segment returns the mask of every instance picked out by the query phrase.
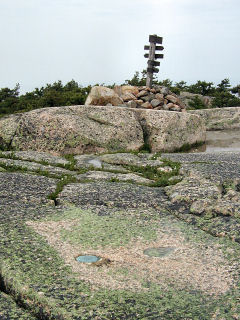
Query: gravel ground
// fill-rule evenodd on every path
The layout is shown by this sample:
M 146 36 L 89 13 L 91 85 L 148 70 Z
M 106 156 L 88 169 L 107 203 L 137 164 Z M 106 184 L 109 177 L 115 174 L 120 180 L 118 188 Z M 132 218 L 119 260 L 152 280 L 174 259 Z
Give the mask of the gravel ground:
M 219 153 L 189 153 L 163 154 L 163 157 L 170 159 L 174 161 L 178 161 L 182 163 L 185 170 L 193 170 L 198 171 L 201 175 L 210 179 L 216 182 L 220 181 L 221 182 L 228 180 L 233 180 L 240 179 L 240 152 L 223 152 Z

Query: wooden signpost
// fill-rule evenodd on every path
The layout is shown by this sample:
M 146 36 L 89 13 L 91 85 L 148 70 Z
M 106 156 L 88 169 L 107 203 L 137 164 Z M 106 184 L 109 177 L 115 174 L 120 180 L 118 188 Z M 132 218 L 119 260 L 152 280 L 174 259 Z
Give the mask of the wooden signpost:
M 159 72 L 159 69 L 155 67 L 157 66 L 160 66 L 160 62 L 154 60 L 158 59 L 162 59 L 164 56 L 163 54 L 156 54 L 154 53 L 158 50 L 162 50 L 165 48 L 162 46 L 158 46 L 155 44 L 162 44 L 163 38 L 156 35 L 150 35 L 149 38 L 150 45 L 146 45 L 144 46 L 144 50 L 149 50 L 149 53 L 144 54 L 144 58 L 148 58 L 148 62 L 147 75 L 146 86 L 151 88 L 152 87 L 153 73 L 155 73 Z

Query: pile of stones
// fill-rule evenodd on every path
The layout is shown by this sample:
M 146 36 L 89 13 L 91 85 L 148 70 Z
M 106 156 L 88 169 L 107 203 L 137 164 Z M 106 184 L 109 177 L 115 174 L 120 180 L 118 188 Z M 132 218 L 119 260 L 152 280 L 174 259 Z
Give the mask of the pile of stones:
M 113 90 L 117 93 L 124 102 L 121 106 L 129 107 L 134 108 L 139 108 L 159 110 L 175 111 L 182 112 L 186 112 L 186 106 L 179 98 L 176 94 L 172 92 L 166 87 L 158 86 L 151 88 L 144 86 L 139 87 L 133 86 L 116 86 Z
M 134 108 L 161 110 L 184 112 L 186 111 L 186 106 L 180 98 L 174 93 L 169 90 L 169 88 L 161 86 L 155 86 L 154 88 L 150 88 L 145 86 L 136 86 L 125 85 L 121 86 L 116 86 L 112 89 L 107 87 L 99 86 L 94 86 L 88 96 L 86 100 L 85 105 L 109 106 L 118 106 Z

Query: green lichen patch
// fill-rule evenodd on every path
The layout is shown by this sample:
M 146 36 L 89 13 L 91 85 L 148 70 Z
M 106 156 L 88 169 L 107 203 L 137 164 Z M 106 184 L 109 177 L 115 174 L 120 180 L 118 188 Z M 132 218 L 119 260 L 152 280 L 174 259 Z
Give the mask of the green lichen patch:
M 78 209 L 74 209 L 66 212 L 64 216 L 57 217 L 65 220 L 74 220 L 72 228 L 62 228 L 61 235 L 62 239 L 71 243 L 80 244 L 82 248 L 86 249 L 110 246 L 115 248 L 126 245 L 131 241 L 136 240 L 140 238 L 148 241 L 156 239 L 156 226 L 153 221 L 152 223 L 147 222 L 143 219 L 134 217 L 129 217 L 120 212 L 110 216 L 99 216 L 89 211 L 83 211 Z

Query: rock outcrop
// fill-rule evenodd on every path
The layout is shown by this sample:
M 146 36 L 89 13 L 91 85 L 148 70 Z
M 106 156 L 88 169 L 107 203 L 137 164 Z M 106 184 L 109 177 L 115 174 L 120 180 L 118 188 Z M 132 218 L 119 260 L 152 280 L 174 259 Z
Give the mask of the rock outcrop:
M 206 109 L 198 110 L 194 110 L 188 111 L 191 113 L 197 115 L 199 115 L 203 120 L 208 131 L 209 130 L 214 130 L 235 129 L 239 129 L 240 127 L 240 106 L 238 107 L 220 108 Z
M 24 150 L 47 151 L 53 154 L 77 154 L 112 151 L 120 151 L 139 150 L 148 144 L 151 151 L 156 152 L 169 152 L 180 148 L 186 144 L 191 145 L 196 143 L 205 141 L 205 128 L 202 121 L 198 116 L 186 113 L 153 110 L 133 109 L 120 107 L 102 106 L 72 106 L 70 107 L 59 107 L 39 109 L 35 110 L 15 116 L 11 116 L 0 119 L 0 143 L 2 148 L 11 148 L 15 150 Z
M 120 106 L 134 108 L 152 109 L 157 110 L 162 110 L 184 112 L 185 110 L 185 105 L 177 95 L 172 92 L 166 87 L 158 86 L 151 88 L 144 86 L 139 87 L 135 86 L 125 85 L 123 86 L 116 86 L 112 89 L 104 87 L 98 86 L 93 87 L 86 101 L 86 105 L 104 105 Z

